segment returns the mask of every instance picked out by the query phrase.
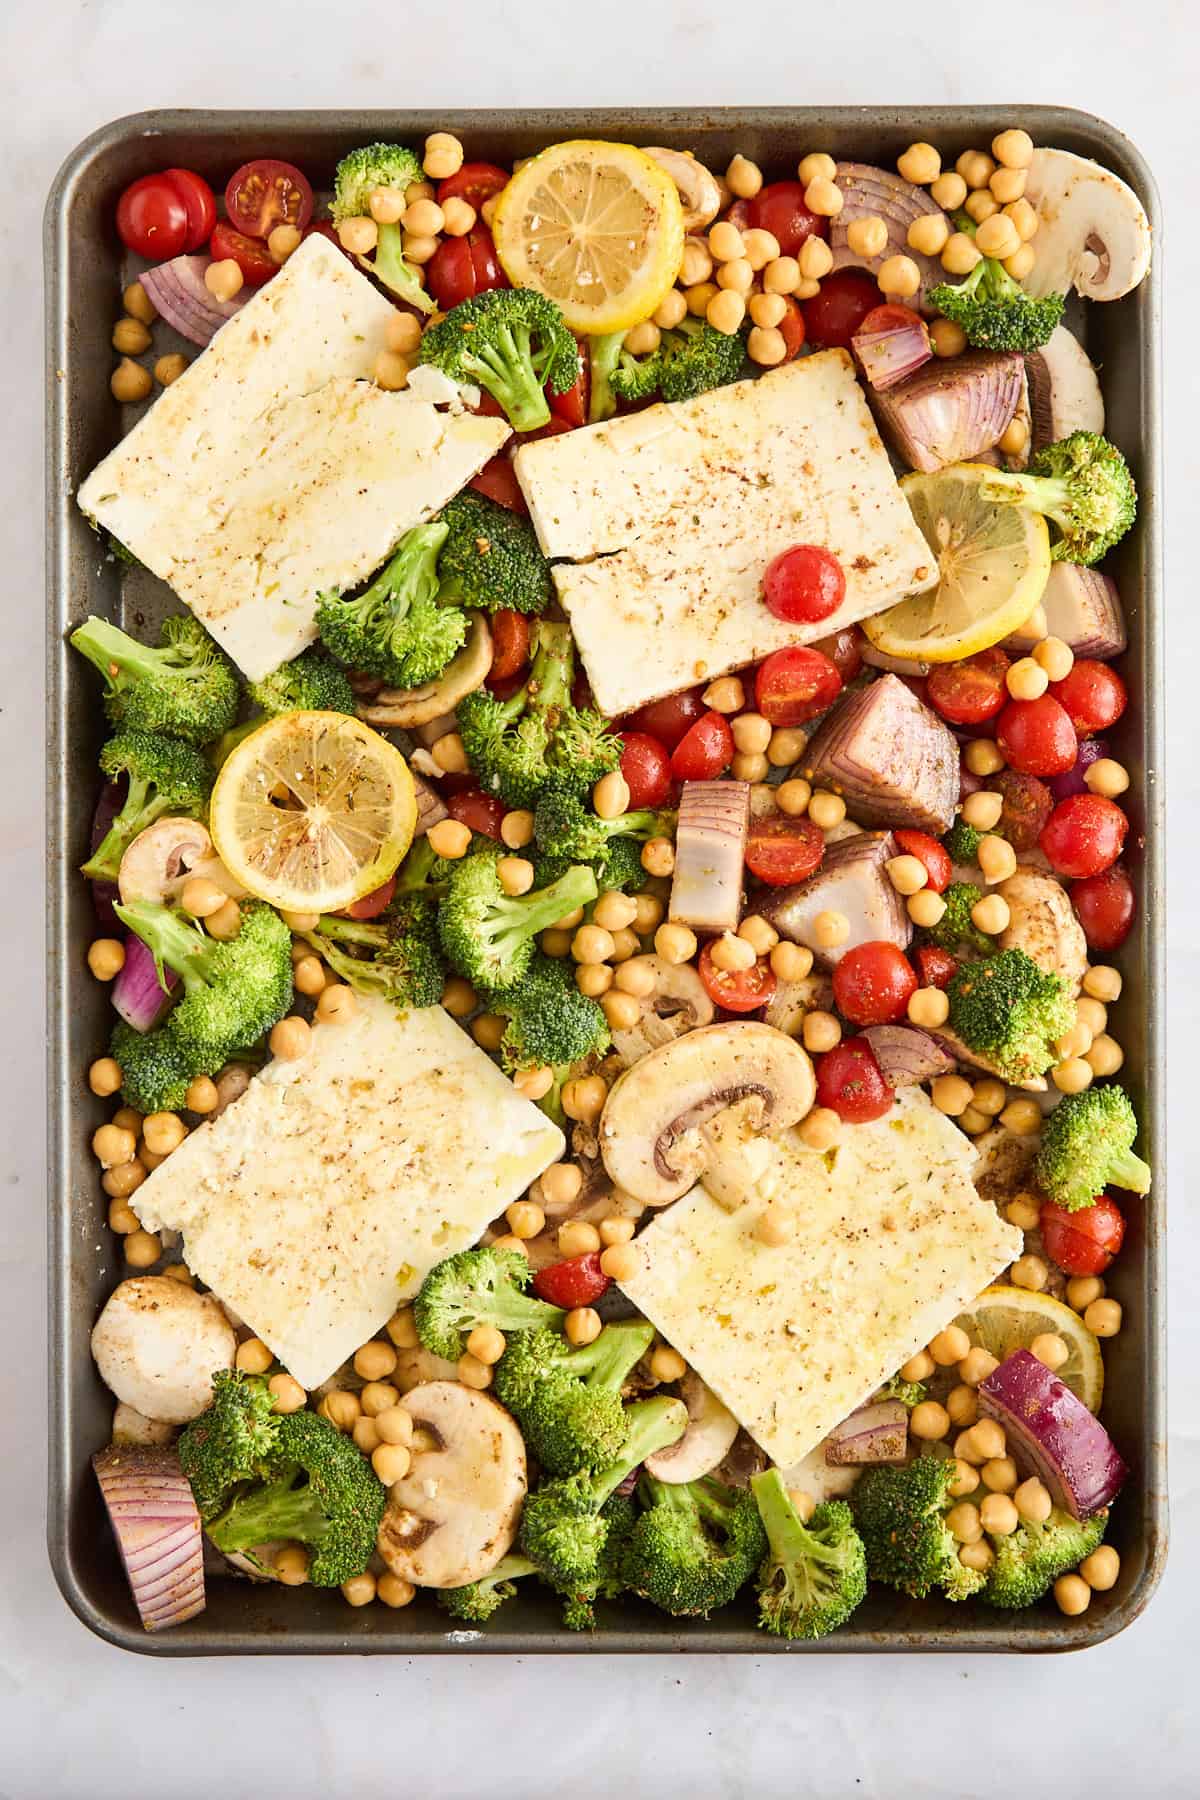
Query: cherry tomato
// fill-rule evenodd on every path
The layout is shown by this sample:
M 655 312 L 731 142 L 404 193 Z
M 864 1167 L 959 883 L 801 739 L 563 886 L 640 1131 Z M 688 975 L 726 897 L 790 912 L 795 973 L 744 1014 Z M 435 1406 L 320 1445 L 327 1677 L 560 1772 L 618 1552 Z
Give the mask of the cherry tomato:
M 846 951 L 834 968 L 832 980 L 835 1003 L 843 1016 L 855 1025 L 866 1026 L 894 1023 L 906 1017 L 908 1002 L 917 987 L 917 978 L 907 957 L 894 943 L 880 940 L 863 943 Z
M 1105 1194 L 1099 1194 L 1089 1207 L 1072 1212 L 1049 1200 L 1042 1202 L 1039 1224 L 1046 1250 L 1052 1261 L 1068 1276 L 1093 1276 L 1102 1274 L 1111 1264 L 1121 1248 L 1125 1232 L 1125 1218 L 1115 1203 Z
M 600 1251 L 595 1251 L 551 1264 L 534 1274 L 532 1285 L 536 1294 L 545 1301 L 568 1310 L 592 1304 L 606 1292 L 611 1283 L 600 1267 Z
M 512 609 L 499 609 L 490 617 L 489 624 L 493 650 L 489 682 L 505 679 L 517 675 L 529 660 L 530 646 L 530 628 L 528 620 L 524 615 Z
M 509 286 L 497 259 L 491 234 L 485 226 L 477 225 L 463 237 L 445 237 L 426 266 L 426 286 L 442 311 L 448 311 L 465 300 L 485 291 Z
M 574 429 L 587 424 L 590 369 L 586 345 L 580 344 L 579 374 L 574 384 L 562 394 L 547 391 L 547 398 L 553 415 Z
M 805 343 L 806 333 L 804 318 L 799 304 L 790 296 L 785 296 L 785 311 L 778 323 L 777 327 L 785 341 L 785 353 L 783 364 L 789 362 L 795 358 Z
M 527 516 L 528 509 L 510 458 L 502 453 L 491 459 L 469 484 L 474 489 L 507 509 L 523 516 Z
M 953 867 L 950 857 L 940 842 L 929 834 L 917 829 L 903 829 L 895 833 L 898 845 L 904 853 L 916 857 L 923 865 L 926 871 L 928 887 L 935 893 L 943 893 L 952 880 Z
M 671 770 L 676 779 L 685 780 L 713 780 L 727 769 L 734 753 L 734 744 L 730 727 L 725 717 L 713 711 L 703 713 L 688 730 L 671 755 Z
M 632 730 L 647 733 L 656 738 L 670 750 L 676 748 L 691 727 L 706 711 L 698 689 L 691 689 L 650 703 L 629 716 L 623 724 Z
M 1039 845 L 1057 874 L 1070 878 L 1079 879 L 1099 874 L 1116 862 L 1122 850 L 1128 829 L 1128 820 L 1122 809 L 1110 799 L 1090 793 L 1072 796 L 1058 803 L 1039 836 Z
M 169 260 L 183 253 L 187 247 L 189 235 L 189 216 L 186 201 L 181 191 L 166 173 L 142 177 L 125 189 L 118 202 L 116 216 L 117 231 L 124 245 L 137 254 L 152 260 Z
M 1003 806 L 998 829 L 1016 851 L 1026 851 L 1033 848 L 1053 809 L 1054 799 L 1050 790 L 1040 778 L 1011 769 L 1005 769 L 988 778 L 986 785 L 1003 796 Z
M 818 1105 L 833 1109 L 844 1122 L 854 1124 L 869 1122 L 886 1114 L 893 1105 L 894 1097 L 884 1078 L 867 1039 L 859 1036 L 846 1039 L 819 1058 L 816 1073 L 816 1100 Z
M 928 944 L 920 946 L 914 951 L 920 986 L 944 989 L 958 969 L 958 961 L 953 955 L 937 946 Z
M 818 294 L 802 303 L 802 311 L 808 340 L 822 348 L 840 347 L 848 349 L 863 320 L 878 305 L 879 288 L 875 277 L 860 268 L 844 268 L 824 278 Z
M 755 685 L 757 708 L 774 728 L 797 726 L 825 711 L 841 691 L 843 683 L 840 673 L 830 658 L 811 647 L 782 648 L 768 656 L 758 668 Z
M 447 198 L 459 198 L 465 200 L 478 212 L 485 201 L 501 191 L 508 183 L 510 176 L 503 168 L 487 162 L 465 162 L 457 172 L 439 183 L 437 193 L 438 204 L 444 207 Z
M 822 638 L 814 640 L 809 647 L 828 657 L 834 664 L 844 683 L 849 683 L 861 672 L 863 665 L 862 649 L 863 635 L 859 627 L 854 625 L 842 629 Z
M 1123 943 L 1132 928 L 1136 914 L 1136 898 L 1128 874 L 1119 863 L 1097 874 L 1074 882 L 1070 890 L 1070 899 L 1084 932 L 1089 949 L 1104 952 L 1114 951 Z
M 379 887 L 355 902 L 345 909 L 345 916 L 358 921 L 368 921 L 376 918 L 384 912 L 390 904 L 394 896 L 398 878 L 394 874 Z
M 922 325 L 921 316 L 910 308 L 898 303 L 885 303 L 874 308 L 863 319 L 859 328 L 860 333 L 866 335 L 896 331 Z
M 715 1005 L 728 1012 L 749 1013 L 764 1006 L 773 998 L 778 981 L 767 963 L 761 959 L 749 968 L 731 971 L 718 968 L 712 960 L 712 942 L 705 944 L 698 961 L 698 970 L 705 988 Z
M 468 826 L 472 831 L 500 841 L 500 826 L 507 809 L 498 798 L 486 794 L 477 788 L 468 788 L 450 796 L 446 801 L 447 809 L 452 818 Z
M 789 818 L 777 813 L 751 821 L 745 852 L 745 864 L 760 881 L 772 886 L 786 886 L 806 879 L 817 870 L 823 859 L 825 844 L 823 831 L 808 818 Z
M 289 224 L 302 231 L 312 217 L 313 197 L 311 186 L 301 170 L 287 162 L 274 159 L 256 159 L 241 166 L 230 179 L 225 190 L 226 213 L 233 227 L 249 236 L 265 239 L 277 224 Z
M 935 665 L 927 678 L 926 689 L 929 704 L 942 718 L 955 725 L 972 726 L 983 723 L 999 714 L 1008 699 L 1005 677 L 1011 662 L 1001 649 L 993 647 L 961 662 Z
M 262 241 L 240 233 L 223 219 L 215 226 L 210 243 L 210 253 L 214 260 L 232 259 L 236 261 L 248 286 L 255 287 L 263 285 L 278 272 L 280 265 L 275 262 Z
M 183 201 L 188 215 L 188 229 L 185 250 L 190 253 L 201 249 L 208 241 L 216 222 L 216 200 L 212 189 L 203 178 L 191 170 L 176 167 L 165 171 L 165 178 L 173 184 Z
M 827 238 L 829 229 L 827 219 L 812 212 L 804 203 L 804 189 L 798 181 L 780 181 L 764 186 L 748 204 L 748 217 L 751 227 L 768 230 L 779 242 L 781 255 L 795 256 L 809 237 Z M 878 288 L 872 279 L 873 293 L 878 300 Z
M 764 598 L 769 611 L 777 618 L 789 622 L 819 623 L 837 611 L 844 601 L 846 584 L 844 572 L 838 559 L 822 546 L 802 544 L 793 546 L 779 554 L 768 564 L 764 577 Z
M 629 789 L 629 811 L 659 807 L 665 803 L 672 786 L 671 760 L 668 751 L 660 741 L 646 732 L 635 731 L 621 734 L 623 746 L 619 767 Z
M 1080 738 L 1106 730 L 1118 720 L 1126 709 L 1128 698 L 1126 685 L 1118 673 L 1105 663 L 1091 659 L 1076 660 L 1066 678 L 1050 685 L 1049 691 L 1065 709 Z
M 1074 728 L 1064 708 L 1047 692 L 1037 699 L 1025 701 L 1009 700 L 999 715 L 996 740 L 1009 765 L 1022 773 L 1044 776 L 1064 773 L 1075 766 L 1078 744 Z

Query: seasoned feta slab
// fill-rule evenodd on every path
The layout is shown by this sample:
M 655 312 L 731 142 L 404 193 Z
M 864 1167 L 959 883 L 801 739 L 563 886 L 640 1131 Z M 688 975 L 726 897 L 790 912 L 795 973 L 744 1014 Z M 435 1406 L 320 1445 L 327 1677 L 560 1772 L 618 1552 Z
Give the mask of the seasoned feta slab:
M 800 1460 L 946 1324 L 1020 1253 L 1023 1235 L 977 1194 L 969 1175 L 976 1156 L 970 1141 L 916 1087 L 898 1091 L 892 1112 L 874 1123 L 847 1128 L 837 1149 L 821 1154 L 807 1149 L 793 1130 L 768 1140 L 773 1155 L 758 1191 L 788 1208 L 795 1227 L 786 1245 L 769 1248 L 755 1236 L 760 1207 L 752 1203 L 728 1212 L 701 1186 L 657 1217 L 633 1245 L 639 1268 L 621 1287 L 695 1369 L 775 1463 L 785 1468 Z
M 405 531 L 429 518 L 478 471 L 510 435 L 507 422 L 440 408 L 415 392 L 386 392 L 367 381 L 395 309 L 332 243 L 316 234 L 303 242 L 282 271 L 241 309 L 80 487 L 78 504 L 177 591 L 250 679 L 258 679 L 297 654 L 315 637 L 314 610 L 319 589 L 355 587 L 381 565 Z
M 598 703 L 606 713 L 619 714 L 704 679 L 753 663 L 776 649 L 815 640 L 935 584 L 938 571 L 899 487 L 846 351 L 832 349 L 678 404 L 666 405 L 521 447 L 513 459 L 544 553 L 561 561 L 553 574 Z M 823 545 L 839 558 L 846 576 L 846 597 L 837 612 L 816 625 L 775 620 L 762 599 L 762 575 L 772 556 L 801 541 Z
M 322 1383 L 410 1297 L 434 1263 L 476 1242 L 487 1225 L 565 1150 L 564 1136 L 504 1075 L 440 1007 L 402 1014 L 380 999 L 361 999 L 350 1023 L 315 1025 L 309 1055 L 298 1061 L 273 1060 L 225 1113 L 196 1129 L 138 1190 L 135 1207 L 146 1228 L 180 1230 L 188 1267 L 263 1340 L 306 1389 Z

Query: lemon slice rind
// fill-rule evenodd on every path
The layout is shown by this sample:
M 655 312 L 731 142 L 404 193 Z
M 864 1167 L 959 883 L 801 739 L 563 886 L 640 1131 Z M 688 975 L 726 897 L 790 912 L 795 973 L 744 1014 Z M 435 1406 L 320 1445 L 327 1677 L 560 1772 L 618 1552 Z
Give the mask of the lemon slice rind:
M 1017 1349 L 1028 1348 L 1040 1333 L 1056 1333 L 1068 1346 L 1071 1356 L 1055 1373 L 1093 1413 L 1099 1412 L 1104 1390 L 1104 1367 L 1099 1341 L 1073 1309 L 1051 1295 L 997 1284 L 986 1290 L 953 1321 L 969 1334 L 973 1344 L 978 1344 L 1002 1361 Z

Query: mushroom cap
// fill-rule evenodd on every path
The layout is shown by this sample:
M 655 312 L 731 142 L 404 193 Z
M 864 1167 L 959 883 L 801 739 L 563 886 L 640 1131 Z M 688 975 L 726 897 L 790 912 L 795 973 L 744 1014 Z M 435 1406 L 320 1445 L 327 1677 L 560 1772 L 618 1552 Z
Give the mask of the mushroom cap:
M 642 1016 L 634 1027 L 613 1032 L 613 1043 L 627 1068 L 652 1050 L 670 1042 L 684 1033 L 713 1022 L 716 1008 L 695 967 L 689 964 L 671 964 L 655 954 L 641 959 L 653 973 L 655 982 L 652 992 L 642 1003 Z
M 1021 866 L 996 889 L 1009 905 L 1010 922 L 997 939 L 1000 949 L 1021 949 L 1046 972 L 1061 978 L 1076 995 L 1081 985 L 1088 958 L 1086 938 L 1067 893 L 1060 881 L 1033 868 Z
M 483 613 L 473 613 L 466 643 L 436 679 L 413 689 L 403 690 L 383 687 L 371 698 L 360 698 L 356 709 L 359 718 L 374 727 L 411 729 L 449 714 L 466 695 L 481 687 L 492 665 L 492 640 Z
M 1075 335 L 1060 324 L 1042 347 L 1027 354 L 1025 360 L 1029 387 L 1031 446 L 1035 452 L 1079 429 L 1102 434 L 1106 426 L 1104 401 L 1095 368 Z
M 701 230 L 714 220 L 721 207 L 721 189 L 715 177 L 693 154 L 660 146 L 645 148 L 644 153 L 656 162 L 676 185 L 682 206 L 684 231 L 690 233 Z
M 1115 300 L 1135 289 L 1148 272 L 1151 258 L 1151 227 L 1145 211 L 1135 192 L 1117 176 L 1093 161 L 1062 149 L 1035 149 L 1027 174 L 1025 195 L 1039 215 L 1039 228 L 1034 242 L 1035 262 L 1023 285 L 1035 297 L 1074 290 L 1087 299 L 1103 301 Z
M 206 827 L 198 820 L 179 817 L 163 817 L 144 829 L 127 846 L 120 862 L 118 883 L 122 904 L 143 901 L 164 903 L 191 874 L 196 865 L 214 857 L 214 846 Z
M 122 1282 L 109 1298 L 92 1332 L 91 1349 L 100 1375 L 119 1400 L 154 1422 L 184 1423 L 204 1412 L 212 1401 L 212 1372 L 233 1367 L 237 1337 L 216 1299 L 163 1276 L 132 1277 Z
M 681 1484 L 697 1480 L 715 1470 L 730 1452 L 739 1431 L 739 1422 L 694 1371 L 689 1370 L 680 1383 L 680 1396 L 687 1407 L 688 1423 L 683 1436 L 673 1444 L 645 1459 L 644 1467 L 651 1476 L 666 1483 Z

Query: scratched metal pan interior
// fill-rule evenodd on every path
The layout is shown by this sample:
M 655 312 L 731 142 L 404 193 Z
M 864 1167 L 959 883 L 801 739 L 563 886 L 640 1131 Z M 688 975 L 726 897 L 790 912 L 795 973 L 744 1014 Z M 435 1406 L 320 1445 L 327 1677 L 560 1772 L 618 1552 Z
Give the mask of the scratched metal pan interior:
M 83 1073 L 108 1036 L 108 1002 L 84 965 L 93 916 L 78 866 L 85 857 L 103 723 L 94 672 L 64 647 L 64 633 L 92 611 L 141 631 L 175 603 L 165 586 L 144 572 L 126 572 L 105 554 L 72 500 L 78 484 L 132 422 L 109 396 L 110 336 L 123 280 L 123 253 L 113 225 L 116 197 L 133 177 L 171 165 L 193 166 L 220 190 L 233 167 L 261 153 L 290 158 L 326 189 L 338 157 L 356 144 L 378 138 L 418 141 L 435 128 L 456 131 L 471 157 L 509 162 L 557 139 L 583 135 L 690 148 L 715 169 L 741 150 L 774 175 L 792 174 L 798 155 L 815 146 L 854 159 L 889 164 L 914 139 L 932 140 L 950 158 L 1011 124 L 1108 165 L 1137 190 L 1157 226 L 1155 183 L 1138 151 L 1115 129 L 1082 111 L 1013 108 L 837 108 L 437 113 L 159 111 L 116 121 L 72 152 L 49 195 L 46 218 L 49 1139 L 47 1169 L 51 1354 L 48 1548 L 62 1594 L 84 1624 L 118 1646 L 166 1656 L 268 1653 L 647 1652 L 807 1653 L 755 1629 L 751 1597 L 709 1620 L 675 1621 L 636 1600 L 602 1605 L 595 1635 L 565 1632 L 552 1595 L 524 1592 L 482 1630 L 455 1629 L 428 1595 L 403 1611 L 349 1608 L 337 1593 L 210 1579 L 207 1611 L 186 1625 L 150 1637 L 140 1629 L 88 1459 L 108 1438 L 113 1402 L 92 1368 L 88 1336 L 102 1302 L 121 1275 L 88 1140 L 104 1114 Z M 1137 926 L 1118 957 L 1126 981 L 1115 1023 L 1158 1180 L 1151 1201 L 1132 1207 L 1126 1246 L 1110 1287 L 1126 1308 L 1127 1329 L 1107 1347 L 1106 1421 L 1132 1470 L 1108 1535 L 1122 1556 L 1120 1582 L 1079 1620 L 1063 1619 L 1050 1601 L 1021 1614 L 903 1598 L 876 1587 L 849 1626 L 816 1647 L 823 1651 L 1055 1651 L 1090 1646 L 1130 1624 L 1150 1599 L 1165 1560 L 1166 1520 L 1163 1366 L 1164 1222 L 1160 497 L 1158 383 L 1161 272 L 1156 269 L 1135 293 L 1116 303 L 1078 308 L 1072 318 L 1101 374 L 1111 434 L 1131 461 L 1142 497 L 1138 522 L 1111 562 L 1130 618 L 1131 648 L 1123 666 L 1135 698 L 1118 731 L 1116 750 L 1132 771 L 1133 862 L 1142 898 Z

